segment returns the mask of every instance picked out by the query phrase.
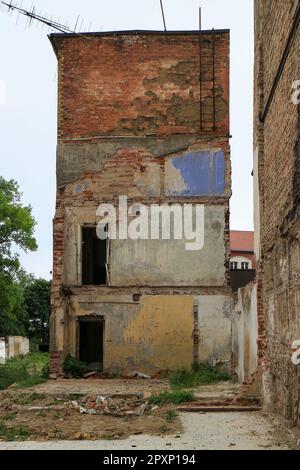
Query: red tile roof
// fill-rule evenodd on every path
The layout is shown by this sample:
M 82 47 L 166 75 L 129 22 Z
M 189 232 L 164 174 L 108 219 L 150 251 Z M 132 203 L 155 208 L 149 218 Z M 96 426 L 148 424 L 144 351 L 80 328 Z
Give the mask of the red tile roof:
M 230 247 L 231 251 L 252 252 L 254 252 L 254 232 L 252 231 L 231 231 L 230 234 Z

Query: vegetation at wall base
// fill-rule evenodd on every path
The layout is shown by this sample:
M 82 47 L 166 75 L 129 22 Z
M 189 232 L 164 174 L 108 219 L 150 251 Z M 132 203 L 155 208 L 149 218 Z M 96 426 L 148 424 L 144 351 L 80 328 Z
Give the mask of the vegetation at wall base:
M 228 373 L 220 371 L 215 367 L 207 364 L 198 364 L 193 366 L 193 369 L 180 369 L 171 373 L 170 376 L 170 383 L 173 388 L 186 388 L 195 387 L 203 385 L 208 385 L 214 383 L 231 380 L 231 377 Z
M 193 401 L 194 397 L 192 392 L 183 390 L 174 390 L 172 391 L 168 391 L 162 392 L 158 395 L 150 397 L 149 402 L 150 404 L 157 405 L 162 405 L 170 403 L 177 405 Z
M 66 377 L 72 377 L 79 378 L 81 377 L 87 372 L 88 368 L 87 364 L 68 354 L 65 358 L 63 365 L 63 370 Z

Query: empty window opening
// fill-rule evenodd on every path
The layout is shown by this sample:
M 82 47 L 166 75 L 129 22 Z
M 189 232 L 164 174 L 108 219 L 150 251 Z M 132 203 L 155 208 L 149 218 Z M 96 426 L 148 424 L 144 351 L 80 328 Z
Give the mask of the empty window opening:
M 98 371 L 103 371 L 103 345 L 104 323 L 102 320 L 96 320 L 84 319 L 79 321 L 79 359 L 84 362 L 88 363 L 88 370 L 91 371 L 97 370 Z
M 107 285 L 107 240 L 102 240 L 97 237 L 96 227 L 82 227 L 82 285 Z

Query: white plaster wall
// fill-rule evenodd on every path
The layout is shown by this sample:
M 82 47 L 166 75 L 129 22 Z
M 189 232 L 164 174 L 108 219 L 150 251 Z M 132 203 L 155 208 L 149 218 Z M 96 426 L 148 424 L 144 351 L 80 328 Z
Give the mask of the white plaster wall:
M 5 352 L 5 356 L 3 356 L 7 359 L 10 359 L 17 356 L 18 355 L 25 355 L 29 353 L 30 351 L 29 340 L 27 337 L 17 336 L 10 336 L 3 338 L 0 342 L 3 341 L 4 343 Z M 1 347 L 1 342 L 0 344 L 0 349 Z
M 245 288 L 238 290 L 238 301 L 233 312 L 233 351 L 235 355 L 235 371 L 239 380 L 241 383 L 250 378 L 251 375 L 256 371 L 258 362 L 257 353 L 258 326 L 257 313 L 257 288 L 256 284 L 250 283 Z
M 231 362 L 232 340 L 232 327 L 231 300 L 231 296 L 213 295 L 201 295 L 196 298 L 198 305 L 198 320 L 199 336 L 200 340 L 199 345 L 199 362 L 211 362 L 209 363 L 224 365 L 224 367 L 230 369 Z
M 0 364 L 5 364 L 6 360 L 6 351 L 5 338 L 0 338 Z
M 8 345 L 7 358 L 9 359 L 14 357 L 15 355 L 15 337 L 11 336 L 9 337 L 8 338 Z
M 20 337 L 20 341 L 19 346 L 20 355 L 25 355 L 29 354 L 30 350 L 30 348 L 29 339 L 25 337 Z

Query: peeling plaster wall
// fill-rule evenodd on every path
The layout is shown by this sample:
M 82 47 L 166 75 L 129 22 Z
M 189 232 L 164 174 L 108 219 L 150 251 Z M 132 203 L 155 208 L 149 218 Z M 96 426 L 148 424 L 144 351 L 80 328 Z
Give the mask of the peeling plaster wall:
M 251 283 L 244 288 L 239 290 L 237 296 L 237 301 L 233 311 L 233 335 L 232 333 L 234 358 L 235 359 L 234 370 L 241 384 L 242 383 L 250 380 L 252 375 L 256 372 L 258 364 L 258 346 L 257 342 L 258 338 L 257 296 L 257 284 Z
M 216 286 L 225 284 L 225 269 L 224 262 L 225 258 L 224 241 L 225 220 L 223 207 L 210 207 L 206 206 L 204 214 L 204 246 L 202 250 L 196 251 L 186 251 L 185 244 L 190 241 L 185 239 L 181 240 L 117 240 L 111 242 L 111 285 L 121 285 L 180 286 Z
M 77 319 L 83 316 L 100 316 L 104 321 L 104 340 L 105 344 L 104 365 L 104 371 L 111 372 L 129 372 L 136 369 L 152 373 L 162 370 L 174 369 L 178 367 L 190 367 L 193 360 L 193 296 L 142 296 L 138 303 L 132 301 L 132 297 L 128 296 L 109 297 L 102 299 L 97 296 L 93 298 L 81 296 L 72 302 L 72 313 L 69 318 L 70 340 L 69 348 L 72 354 L 76 355 L 76 330 L 78 326 Z
M 220 296 L 222 295 L 210 296 L 203 295 L 196 297 L 195 301 L 198 305 L 198 318 L 199 340 L 199 354 L 198 358 L 199 362 L 208 362 L 222 367 L 229 372 L 231 371 L 231 343 L 232 339 L 231 332 L 232 325 L 231 312 L 231 296 Z
M 166 196 L 184 196 L 188 197 L 197 196 L 224 196 L 225 188 L 225 163 L 224 154 L 222 150 L 216 151 L 203 151 L 187 153 L 176 157 L 167 159 L 165 170 L 165 190 Z
M 193 251 L 187 251 L 185 244 L 192 242 L 186 239 L 180 240 L 110 240 L 110 287 L 137 286 L 225 286 L 225 254 L 224 236 L 225 224 L 224 206 L 205 206 L 204 213 L 204 245 L 201 250 Z M 75 286 L 81 284 L 81 227 L 85 224 L 94 224 L 99 220 L 96 216 L 94 208 L 67 208 L 65 220 L 64 281 L 67 285 Z
M 29 346 L 29 340 L 27 337 L 17 336 L 9 336 L 5 337 L 0 337 L 0 363 L 5 364 L 6 360 L 22 355 L 23 356 L 27 355 L 30 351 Z

